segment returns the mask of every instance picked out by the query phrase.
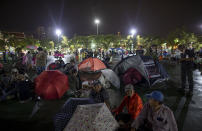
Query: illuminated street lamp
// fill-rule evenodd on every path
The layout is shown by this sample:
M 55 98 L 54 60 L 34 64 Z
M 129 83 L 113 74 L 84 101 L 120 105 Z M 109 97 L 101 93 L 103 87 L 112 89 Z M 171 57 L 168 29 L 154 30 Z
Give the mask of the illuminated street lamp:
M 131 33 L 132 40 L 132 44 L 131 47 L 132 51 L 134 51 L 134 47 L 135 37 L 133 37 L 137 34 L 137 30 L 135 29 L 131 29 L 130 33 Z
M 62 31 L 60 29 L 56 29 L 56 34 L 58 37 L 58 44 L 59 42 L 59 38 L 62 33 Z
M 137 32 L 137 30 L 135 29 L 131 29 L 131 36 L 134 37 L 134 36 Z
M 99 19 L 95 19 L 95 21 L 94 21 L 97 26 L 97 36 L 98 34 L 98 27 L 100 23 L 100 20 Z

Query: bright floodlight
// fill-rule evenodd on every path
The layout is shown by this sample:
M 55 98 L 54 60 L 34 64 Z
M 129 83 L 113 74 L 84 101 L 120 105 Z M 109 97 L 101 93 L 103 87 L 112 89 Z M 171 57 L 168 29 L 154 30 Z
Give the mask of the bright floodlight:
M 136 29 L 132 29 L 131 31 L 131 35 L 134 36 L 137 32 L 137 30 Z
M 56 29 L 56 35 L 59 36 L 63 33 L 62 32 L 60 29 Z
M 91 45 L 92 48 L 95 48 L 96 45 L 93 43 Z
M 99 19 L 95 19 L 95 24 L 99 24 L 100 22 L 100 20 Z

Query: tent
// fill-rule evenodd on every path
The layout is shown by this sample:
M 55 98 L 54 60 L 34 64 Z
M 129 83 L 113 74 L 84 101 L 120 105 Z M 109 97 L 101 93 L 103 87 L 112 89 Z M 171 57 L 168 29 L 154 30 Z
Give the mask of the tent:
M 103 70 L 107 68 L 105 65 L 100 59 L 96 58 L 90 58 L 86 59 L 79 64 L 78 67 L 79 72 L 79 76 L 82 81 L 88 81 L 97 80 L 101 75 L 101 70 Z
M 81 105 L 76 106 L 78 107 L 77 108 L 69 122 L 66 126 L 64 130 L 65 131 L 112 131 L 116 130 L 119 126 L 117 122 L 114 118 L 110 111 L 106 105 L 105 103 L 101 103 L 97 104 Z
M 133 56 L 130 56 L 124 59 L 117 64 L 114 68 L 115 73 L 119 76 L 122 77 L 124 77 L 122 78 L 128 82 L 123 82 L 128 84 L 129 83 L 128 81 L 132 81 L 131 82 L 131 84 L 143 82 L 145 83 L 145 79 L 146 81 L 146 85 L 147 83 L 150 87 L 157 83 L 167 80 L 169 78 L 167 73 L 166 71 L 161 64 L 157 61 L 156 62 L 149 56 L 142 56 L 137 55 Z M 132 78 L 134 79 L 129 80 L 127 80 L 127 79 L 132 76 L 141 74 L 144 79 L 140 79 L 140 76 Z M 127 72 L 128 74 L 128 75 L 126 74 Z
M 96 58 L 89 58 L 87 59 L 86 59 L 83 61 L 78 65 L 79 71 L 88 72 L 94 72 L 99 71 L 107 68 L 106 67 L 105 65 L 100 59 Z
M 128 70 L 128 69 L 135 68 L 142 76 L 146 81 L 148 85 L 149 84 L 150 86 L 150 83 L 147 70 L 145 70 L 143 61 L 142 61 L 141 57 L 137 55 L 138 56 L 130 56 L 125 58 L 116 65 L 113 70 L 114 70 L 115 73 L 120 77 L 124 76 L 125 74 Z
M 162 64 L 157 61 L 154 61 L 152 57 L 150 56 L 141 56 L 142 61 L 143 59 L 144 66 L 145 66 L 148 73 L 151 85 L 155 85 L 157 83 L 162 82 L 169 79 L 168 73 L 166 71 L 162 65 Z
M 101 71 L 104 77 L 104 80 L 105 78 L 107 82 L 108 81 L 115 87 L 120 88 L 120 82 L 119 78 L 113 70 L 109 69 L 105 69 Z

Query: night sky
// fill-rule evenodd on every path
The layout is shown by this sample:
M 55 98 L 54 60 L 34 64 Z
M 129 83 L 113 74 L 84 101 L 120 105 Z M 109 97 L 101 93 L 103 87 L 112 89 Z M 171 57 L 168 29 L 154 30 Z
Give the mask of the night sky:
M 101 33 L 106 34 L 112 33 L 121 32 L 121 34 L 128 34 L 130 29 L 133 27 L 137 28 L 139 34 L 152 35 L 164 35 L 178 27 L 184 26 L 188 28 L 191 32 L 202 33 L 202 28 L 199 26 L 202 25 L 202 0 L 133 0 L 39 0 L 1 0 L 0 5 L 0 30 L 7 31 L 13 31 L 34 32 L 38 26 L 42 26 L 47 27 L 51 26 L 55 28 L 58 27 L 62 29 L 64 33 L 68 36 L 72 36 L 74 34 L 82 35 L 89 34 L 96 34 L 96 25 L 94 24 L 94 20 L 96 17 L 100 19 L 101 23 L 99 27 Z

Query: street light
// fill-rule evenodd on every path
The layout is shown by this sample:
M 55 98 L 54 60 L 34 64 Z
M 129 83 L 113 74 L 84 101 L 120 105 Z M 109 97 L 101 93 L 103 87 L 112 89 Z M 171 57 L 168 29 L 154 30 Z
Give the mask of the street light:
M 95 21 L 94 21 L 97 26 L 97 36 L 98 34 L 98 25 L 100 24 L 100 20 L 99 19 L 95 19 Z
M 56 34 L 58 37 L 58 44 L 59 42 L 59 38 L 62 33 L 62 31 L 60 29 L 56 29 Z
M 131 32 L 132 40 L 133 41 L 131 47 L 132 51 L 134 51 L 134 40 L 135 42 L 134 38 L 135 39 L 134 35 L 136 35 L 137 31 L 136 29 L 131 29 L 130 34 Z
M 134 36 L 137 32 L 137 30 L 135 29 L 131 29 L 131 36 L 134 37 Z

